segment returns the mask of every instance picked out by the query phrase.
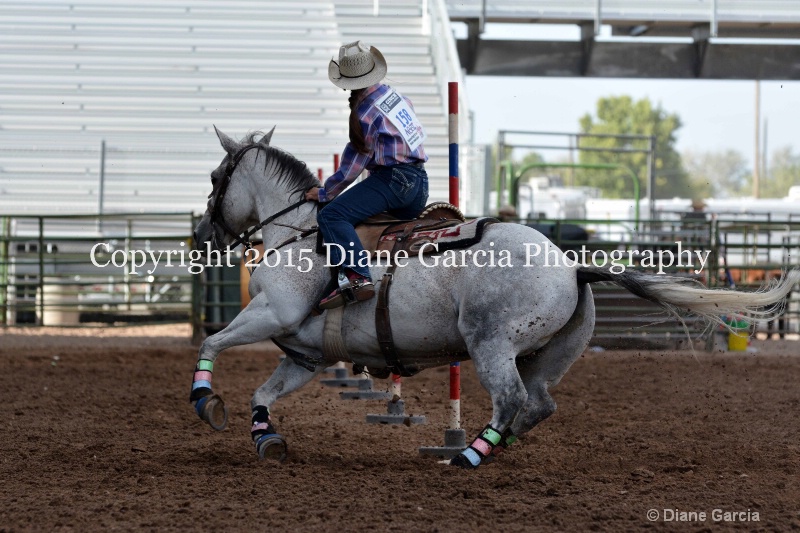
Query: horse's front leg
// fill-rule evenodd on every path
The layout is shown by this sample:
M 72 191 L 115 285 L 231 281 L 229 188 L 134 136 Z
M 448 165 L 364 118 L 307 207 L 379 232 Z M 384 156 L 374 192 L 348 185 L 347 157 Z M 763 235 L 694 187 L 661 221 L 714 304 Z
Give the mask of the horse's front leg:
M 319 365 L 313 372 L 293 362 L 292 358 L 286 357 L 270 377 L 255 393 L 251 401 L 252 413 L 252 420 L 251 435 L 257 451 L 261 459 L 269 458 L 281 461 L 286 457 L 287 449 L 284 437 L 277 433 L 270 417 L 270 408 L 275 401 L 307 384 L 324 369 L 326 365 Z
M 224 330 L 205 339 L 199 351 L 198 361 L 195 370 L 190 400 L 199 416 L 216 430 L 223 430 L 227 425 L 227 411 L 221 398 L 213 393 L 211 384 L 214 364 L 220 352 L 230 347 L 249 344 L 286 334 L 297 321 L 290 314 L 279 310 L 270 305 L 265 294 L 260 292 L 248 305 Z

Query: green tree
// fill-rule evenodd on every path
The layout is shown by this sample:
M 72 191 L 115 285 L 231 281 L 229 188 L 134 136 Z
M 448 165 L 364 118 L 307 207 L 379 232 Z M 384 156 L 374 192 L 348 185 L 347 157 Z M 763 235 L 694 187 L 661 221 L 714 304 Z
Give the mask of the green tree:
M 680 155 L 675 149 L 676 138 L 675 133 L 682 125 L 679 117 L 675 114 L 669 114 L 659 106 L 655 107 L 647 98 L 635 102 L 630 96 L 603 97 L 597 101 L 596 118 L 587 113 L 580 121 L 581 133 L 592 134 L 640 135 L 656 136 L 656 158 L 654 166 L 656 198 L 670 198 L 676 196 L 691 197 L 692 192 L 688 176 L 683 167 Z M 611 170 L 582 170 L 575 175 L 577 184 L 600 188 L 607 197 L 618 198 L 633 197 L 630 175 L 624 169 Z M 591 151 L 580 151 L 580 162 L 584 164 L 616 164 L 628 166 L 639 178 L 641 185 L 641 195 L 644 196 L 647 189 L 647 153 L 622 153 Z M 650 146 L 646 140 L 600 138 L 582 138 L 580 147 L 623 149 L 646 149 Z
M 738 151 L 729 149 L 724 151 L 705 152 L 687 151 L 682 154 L 682 159 L 689 175 L 692 189 L 692 197 L 699 199 L 711 197 L 723 198 L 730 197 L 747 196 L 751 194 L 750 177 L 751 171 L 748 167 L 747 159 Z
M 766 176 L 761 178 L 760 183 L 760 196 L 764 198 L 781 198 L 786 197 L 791 186 L 800 185 L 800 154 L 794 153 L 790 146 L 775 151 L 770 159 L 770 165 Z M 748 190 L 752 191 L 752 185 Z

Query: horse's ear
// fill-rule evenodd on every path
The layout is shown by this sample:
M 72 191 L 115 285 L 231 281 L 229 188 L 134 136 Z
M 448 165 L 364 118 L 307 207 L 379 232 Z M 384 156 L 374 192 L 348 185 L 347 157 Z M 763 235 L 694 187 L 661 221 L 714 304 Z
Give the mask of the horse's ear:
M 262 144 L 269 145 L 271 141 L 271 139 L 275 130 L 275 126 L 273 126 L 273 128 L 261 138 L 260 143 Z
M 214 126 L 214 128 L 223 149 L 229 154 L 234 154 L 238 149 L 238 145 L 236 141 L 229 137 Z

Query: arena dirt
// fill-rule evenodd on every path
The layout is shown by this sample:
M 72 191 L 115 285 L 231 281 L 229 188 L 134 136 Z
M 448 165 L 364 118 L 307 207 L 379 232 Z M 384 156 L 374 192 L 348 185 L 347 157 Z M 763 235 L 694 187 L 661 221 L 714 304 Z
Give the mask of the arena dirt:
M 223 352 L 215 370 L 214 385 L 230 407 L 230 428 L 218 434 L 198 419 L 187 400 L 196 354 L 183 327 L 116 330 L 6 330 L 0 333 L 0 387 L 3 410 L 0 455 L 0 531 L 102 530 L 193 531 L 435 531 L 622 531 L 662 527 L 664 521 L 648 522 L 648 509 L 708 512 L 707 520 L 673 525 L 669 529 L 698 531 L 731 529 L 772 531 L 800 529 L 800 443 L 798 439 L 800 400 L 798 342 L 758 343 L 759 353 L 742 355 L 663 352 L 586 352 L 553 392 L 560 409 L 496 463 L 472 472 L 458 470 L 417 455 L 418 446 L 441 444 L 447 415 L 447 370 L 432 369 L 403 382 L 408 411 L 428 415 L 428 425 L 407 427 L 365 425 L 364 415 L 386 411 L 382 402 L 347 402 L 316 382 L 277 404 L 272 412 L 279 430 L 287 437 L 291 453 L 284 465 L 258 461 L 248 434 L 250 395 L 277 364 L 278 351 L 269 344 Z M 471 438 L 490 418 L 491 404 L 467 363 L 463 370 L 463 422 Z M 713 510 L 758 513 L 759 522 L 713 522 Z

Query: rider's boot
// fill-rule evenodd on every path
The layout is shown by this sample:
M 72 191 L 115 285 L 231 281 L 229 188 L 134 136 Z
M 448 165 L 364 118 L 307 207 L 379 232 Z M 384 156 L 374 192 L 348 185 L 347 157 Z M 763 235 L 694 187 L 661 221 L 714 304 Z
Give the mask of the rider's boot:
M 340 276 L 340 286 L 319 302 L 319 309 L 331 309 L 342 306 L 346 303 L 355 303 L 367 300 L 375 296 L 373 281 L 369 278 L 361 275 L 351 270 L 345 269 L 345 276 Z

